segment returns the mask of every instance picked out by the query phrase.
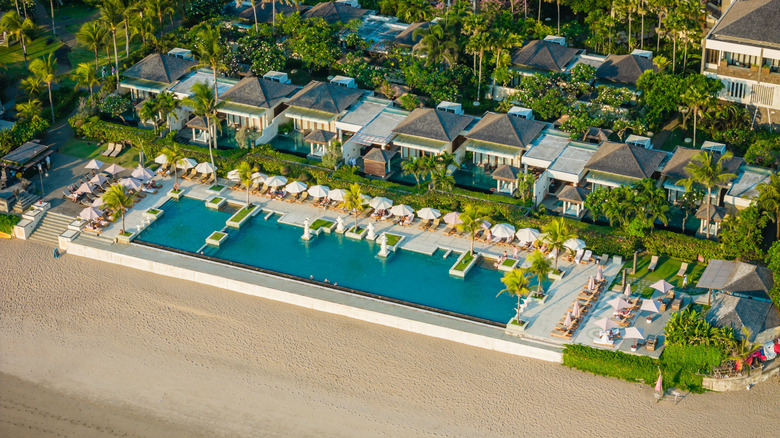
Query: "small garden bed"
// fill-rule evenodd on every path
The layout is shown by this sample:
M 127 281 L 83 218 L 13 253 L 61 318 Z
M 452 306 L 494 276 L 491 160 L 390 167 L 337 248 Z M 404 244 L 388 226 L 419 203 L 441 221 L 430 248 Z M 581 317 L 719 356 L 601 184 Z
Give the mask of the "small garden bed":
M 19 216 L 11 214 L 0 214 L 0 232 L 11 235 L 13 232 L 14 227 L 21 219 Z
M 345 237 L 357 240 L 362 240 L 364 237 L 366 233 L 366 228 L 364 228 L 352 226 L 345 232 Z
M 135 233 L 130 231 L 126 231 L 119 234 L 118 234 L 117 238 L 117 242 L 122 243 L 129 244 L 134 236 L 135 236 Z
M 170 198 L 179 199 L 181 198 L 183 191 L 182 189 L 173 189 L 168 192 L 168 195 Z
M 505 331 L 508 335 L 522 336 L 527 326 L 527 322 L 523 320 L 518 320 L 515 316 L 507 325 Z
M 319 230 L 320 228 L 327 229 L 331 228 L 334 224 L 334 222 L 323 219 L 317 219 L 310 225 L 310 229 L 313 231 Z
M 226 198 L 220 197 L 215 197 L 206 202 L 206 207 L 212 209 L 217 209 L 221 208 L 224 203 L 226 202 Z
M 220 246 L 223 241 L 227 239 L 228 235 L 227 233 L 219 231 L 214 231 L 206 240 L 207 245 Z
M 479 258 L 479 254 L 473 254 L 469 251 L 465 251 L 458 259 L 457 261 L 449 271 L 450 275 L 461 277 L 465 277 L 465 276 L 476 264 Z
M 144 210 L 143 216 L 152 220 L 156 220 L 162 216 L 164 212 L 160 209 L 150 208 L 145 211 Z
M 209 190 L 217 192 L 221 192 L 225 187 L 224 185 L 213 185 L 209 187 Z
M 257 205 L 251 205 L 243 207 L 225 222 L 227 225 L 234 228 L 238 228 L 252 216 L 255 212 L 259 210 Z
M 511 271 L 516 268 L 519 262 L 519 260 L 509 258 L 505 260 L 502 263 L 497 266 L 498 270 L 506 272 Z
M 387 246 L 389 247 L 393 247 L 400 242 L 403 238 L 403 236 L 398 235 L 390 233 L 385 233 L 387 240 Z

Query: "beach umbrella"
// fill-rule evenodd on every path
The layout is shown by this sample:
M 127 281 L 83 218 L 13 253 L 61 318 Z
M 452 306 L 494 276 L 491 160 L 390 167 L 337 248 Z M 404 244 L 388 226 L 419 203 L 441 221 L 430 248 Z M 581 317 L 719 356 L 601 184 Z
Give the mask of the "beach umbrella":
M 408 216 L 414 214 L 414 210 L 409 206 L 404 204 L 394 205 L 390 210 L 390 213 L 394 215 L 395 216 Z
M 376 210 L 384 210 L 389 208 L 393 205 L 393 201 L 387 198 L 383 197 L 374 197 L 369 204 L 369 205 Z
M 99 170 L 101 166 L 102 167 L 104 163 L 101 161 L 95 159 L 91 159 L 85 166 L 86 169 L 90 169 Z
M 625 333 L 623 337 L 629 339 L 643 339 L 645 338 L 640 328 L 634 327 L 629 327 L 625 329 Z
M 126 188 L 135 190 L 141 187 L 142 183 L 138 180 L 134 178 L 130 177 L 131 178 L 124 178 L 119 181 L 120 184 Z
M 531 228 L 524 228 L 517 231 L 516 235 L 520 242 L 532 242 L 536 241 L 540 239 L 541 234 L 538 230 Z
M 91 206 L 94 207 L 101 207 L 103 204 L 102 196 L 97 198 L 92 202 Z
M 640 308 L 640 311 L 647 311 L 653 313 L 659 313 L 660 309 L 658 303 L 654 300 L 649 299 L 645 299 L 642 304 Z
M 92 193 L 93 189 L 92 185 L 89 183 L 82 183 L 76 191 L 75 193 L 79 194 L 84 193 Z
M 93 220 L 99 218 L 103 212 L 94 207 L 87 207 L 80 212 L 79 215 L 80 218 L 86 220 Z
M 99 185 L 99 186 L 105 183 L 108 179 L 105 175 L 99 174 L 93 177 L 89 182 L 93 184 Z
M 162 165 L 168 163 L 168 160 L 166 155 L 164 154 L 159 154 L 154 160 L 155 163 Z
M 627 297 L 630 297 L 632 293 L 630 283 L 629 283 L 625 285 L 627 286 L 626 287 L 624 291 L 624 295 Z
M 489 230 L 492 224 L 488 221 L 486 220 L 482 220 L 480 226 L 481 224 L 482 228 L 487 229 Z
M 564 244 L 565 247 L 575 252 L 585 248 L 586 246 L 585 242 L 579 239 L 568 239 Z
M 596 280 L 599 281 L 599 282 L 604 280 L 603 271 L 603 265 L 599 264 L 597 272 Z
M 573 323 L 572 319 L 571 315 L 572 316 L 570 312 L 567 312 L 563 325 L 567 328 L 571 327 L 572 323 Z
M 197 161 L 191 158 L 181 158 L 177 163 L 176 167 L 180 169 L 187 170 L 188 170 L 194 167 L 198 164 Z
M 115 175 L 127 169 L 123 167 L 116 164 L 111 164 L 110 166 L 105 169 L 104 168 L 104 172 L 111 173 L 109 174 Z
M 284 185 L 287 184 L 287 178 L 280 176 L 277 175 L 269 178 L 264 181 L 267 186 L 276 188 Z
M 515 231 L 515 227 L 510 224 L 504 223 L 493 226 L 491 230 L 491 234 L 496 238 L 503 239 L 511 237 L 514 237 Z
M 255 172 L 250 175 L 250 178 L 253 183 L 257 183 L 259 184 L 264 182 L 268 177 L 268 176 L 262 173 L 258 172 Z
M 361 201 L 361 205 L 369 205 L 372 199 L 369 195 L 363 194 L 360 195 Z
M 659 372 L 659 377 L 656 383 L 654 390 L 657 392 L 661 392 L 663 391 L 662 380 L 662 376 Z
M 608 301 L 607 303 L 616 310 L 620 310 L 626 308 L 630 306 L 630 303 L 629 303 L 621 297 L 618 297 Z
M 575 300 L 573 304 L 572 311 L 572 315 L 575 317 L 579 317 L 580 315 L 581 310 L 579 302 Z
M 608 318 L 603 318 L 603 319 L 596 321 L 596 325 L 602 330 L 605 331 L 609 330 L 613 328 L 617 328 L 618 324 Z
M 329 187 L 322 185 L 315 185 L 310 188 L 308 192 L 312 197 L 317 198 L 322 198 L 327 197 L 330 191 Z
M 147 180 L 153 178 L 154 173 L 151 169 L 145 168 L 139 165 L 131 174 L 132 177 L 141 180 Z
M 593 276 L 590 276 L 588 282 L 588 289 L 590 290 L 594 290 L 596 289 L 595 284 L 595 280 Z
M 460 216 L 460 212 L 452 211 L 454 212 L 447 213 L 444 217 L 443 219 L 446 224 L 451 225 L 458 225 L 463 223 L 459 216 Z
M 674 287 L 674 286 L 663 279 L 662 279 L 649 286 L 653 289 L 658 290 L 661 294 L 665 294 L 666 293 Z
M 431 220 L 439 218 L 441 215 L 440 211 L 436 209 L 426 207 L 422 209 L 418 210 L 417 215 L 422 219 L 427 220 Z
M 347 192 L 343 189 L 332 189 L 328 194 L 328 199 L 331 200 L 339 201 L 343 201 L 346 193 Z
M 234 169 L 230 171 L 229 171 L 226 176 L 228 180 L 235 181 L 239 181 L 240 179 L 240 174 L 239 169 Z
M 295 194 L 300 193 L 307 189 L 308 186 L 306 184 L 299 181 L 294 181 L 286 185 L 285 190 L 291 194 Z
M 214 169 L 210 163 L 206 162 L 198 163 L 195 167 L 196 171 L 203 174 L 210 174 L 214 172 Z

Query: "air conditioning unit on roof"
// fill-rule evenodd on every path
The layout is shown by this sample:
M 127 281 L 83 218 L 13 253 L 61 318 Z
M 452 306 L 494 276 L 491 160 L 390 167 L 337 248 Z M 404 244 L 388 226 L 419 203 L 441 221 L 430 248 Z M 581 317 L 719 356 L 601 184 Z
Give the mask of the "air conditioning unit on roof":
M 436 108 L 437 110 L 451 113 L 456 114 L 463 115 L 464 113 L 463 109 L 461 104 L 445 101 L 443 101 L 438 104 Z

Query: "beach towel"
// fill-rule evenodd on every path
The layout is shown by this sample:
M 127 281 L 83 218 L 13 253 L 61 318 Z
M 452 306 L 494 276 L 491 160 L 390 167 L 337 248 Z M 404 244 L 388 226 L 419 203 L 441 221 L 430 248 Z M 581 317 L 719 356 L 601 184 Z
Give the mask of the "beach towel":
M 766 356 L 767 360 L 773 360 L 777 356 L 777 352 L 775 350 L 776 345 L 771 341 L 764 344 L 763 348 L 765 356 Z
M 774 352 L 778 354 L 780 354 L 780 344 L 775 344 L 774 347 Z

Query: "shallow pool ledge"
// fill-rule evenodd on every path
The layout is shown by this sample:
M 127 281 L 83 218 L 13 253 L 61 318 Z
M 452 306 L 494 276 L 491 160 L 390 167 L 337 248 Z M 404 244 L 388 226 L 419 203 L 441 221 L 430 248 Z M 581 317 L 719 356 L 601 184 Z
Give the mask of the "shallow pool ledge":
M 78 239 L 67 243 L 66 250 L 68 254 L 120 265 L 148 272 L 225 289 L 382 325 L 424 335 L 509 354 L 558 363 L 562 363 L 562 347 L 509 336 L 504 333 L 504 329 L 367 297 L 348 293 L 320 286 L 162 250 L 138 245 L 113 245 L 93 240 Z

